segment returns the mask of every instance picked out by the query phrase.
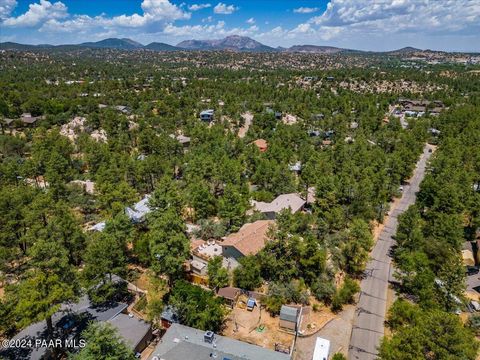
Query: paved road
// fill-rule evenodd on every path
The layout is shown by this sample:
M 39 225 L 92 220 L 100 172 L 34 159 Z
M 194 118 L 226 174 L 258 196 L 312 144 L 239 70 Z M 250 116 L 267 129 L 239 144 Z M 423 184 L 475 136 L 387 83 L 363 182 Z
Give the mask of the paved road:
M 384 324 L 386 312 L 388 282 L 393 273 L 389 251 L 394 242 L 392 237 L 396 232 L 398 222 L 397 217 L 415 202 L 420 183 L 423 179 L 427 162 L 432 154 L 429 150 L 435 151 L 432 145 L 426 145 L 408 185 L 404 186 L 402 197 L 392 209 L 388 217 L 371 254 L 371 258 L 366 268 L 365 277 L 362 281 L 360 295 L 355 315 L 349 349 L 349 360 L 371 360 L 376 358 L 377 349 L 384 334 Z

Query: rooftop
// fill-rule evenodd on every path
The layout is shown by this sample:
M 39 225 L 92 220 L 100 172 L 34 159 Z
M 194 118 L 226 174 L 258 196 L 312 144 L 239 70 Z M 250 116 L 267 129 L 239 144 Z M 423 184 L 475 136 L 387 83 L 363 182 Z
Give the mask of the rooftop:
M 298 312 L 298 308 L 292 306 L 282 305 L 280 312 L 280 320 L 283 320 L 291 322 L 296 322 L 297 320 Z
M 267 141 L 264 139 L 258 139 L 254 141 L 253 140 L 253 145 L 254 144 L 260 149 L 266 149 L 268 145 Z
M 107 321 L 111 324 L 117 329 L 119 334 L 126 342 L 132 349 L 136 349 L 138 345 L 150 330 L 152 325 L 138 318 L 133 315 L 127 315 L 122 313 Z
M 134 204 L 132 208 L 128 207 L 125 210 L 125 211 L 127 215 L 131 220 L 135 222 L 139 222 L 143 220 L 146 214 L 148 214 L 151 210 L 148 204 L 149 198 L 150 200 L 150 195 L 145 195 L 145 197 L 140 201 L 135 204 Z
M 270 220 L 259 220 L 253 223 L 248 223 L 242 226 L 238 232 L 229 235 L 222 244 L 223 247 L 228 246 L 233 246 L 244 255 L 250 255 L 258 253 L 265 245 L 266 241 L 268 240 L 267 233 L 270 225 L 274 224 L 274 221 Z
M 217 242 L 213 240 L 214 241 L 205 241 L 199 245 L 195 250 L 194 248 L 194 253 L 207 260 L 216 256 L 221 256 L 222 254 L 222 246 L 217 243 Z
M 220 360 L 289 360 L 291 356 L 260 347 L 218 335 L 215 334 L 212 343 L 206 342 L 204 337 L 205 331 L 200 330 L 177 324 L 172 324 L 165 334 L 161 341 L 155 349 L 149 360 L 185 360 L 189 359 L 202 360 L 210 360 L 213 358 Z
M 77 303 L 67 303 L 62 306 L 61 309 L 52 316 L 52 322 L 58 338 L 63 335 L 71 337 L 80 334 L 90 321 L 97 321 L 101 322 L 110 320 L 117 316 L 127 308 L 127 304 L 123 303 L 112 302 L 101 306 L 93 306 L 87 295 L 83 295 Z M 0 351 L 0 358 L 20 360 L 39 360 L 47 354 L 48 350 L 45 346 L 44 347 L 20 348 L 16 349 L 12 348 Z M 40 321 L 25 328 L 12 338 L 13 340 L 30 339 L 47 339 L 47 328 L 46 321 Z M 73 332 L 64 331 L 71 329 Z M 77 325 L 72 327 L 73 322 Z
M 227 299 L 233 300 L 235 299 L 237 295 L 241 293 L 241 289 L 234 287 L 225 287 L 219 289 L 217 295 L 220 297 Z
M 201 116 L 204 115 L 212 115 L 214 114 L 214 110 L 212 109 L 205 109 L 207 110 L 203 110 L 200 114 Z
M 284 194 L 280 195 L 271 202 L 270 203 L 253 201 L 254 208 L 259 211 L 263 213 L 272 212 L 277 213 L 285 209 L 290 208 L 291 212 L 295 213 L 301 209 L 305 205 L 305 201 L 299 195 L 295 193 L 288 194 Z

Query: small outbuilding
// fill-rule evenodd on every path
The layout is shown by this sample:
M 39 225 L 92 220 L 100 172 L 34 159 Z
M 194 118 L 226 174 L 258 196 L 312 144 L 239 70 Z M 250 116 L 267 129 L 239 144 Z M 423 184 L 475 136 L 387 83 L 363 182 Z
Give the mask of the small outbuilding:
M 200 113 L 200 119 L 203 121 L 205 121 L 209 122 L 213 121 L 214 117 L 214 110 L 212 109 L 208 109 L 203 111 Z
M 217 295 L 222 298 L 224 299 L 225 304 L 232 308 L 234 307 L 237 300 L 241 292 L 241 289 L 234 287 L 226 287 L 219 289 Z
M 281 328 L 293 331 L 297 331 L 299 327 L 301 318 L 302 310 L 302 306 L 292 306 L 282 305 L 280 312 L 280 323 L 279 325 Z

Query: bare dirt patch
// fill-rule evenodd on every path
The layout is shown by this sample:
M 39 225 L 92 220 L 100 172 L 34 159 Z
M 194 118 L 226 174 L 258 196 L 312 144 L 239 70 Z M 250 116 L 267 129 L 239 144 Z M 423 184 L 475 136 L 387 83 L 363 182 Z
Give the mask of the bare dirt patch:
M 279 317 L 272 317 L 266 310 L 256 306 L 253 311 L 249 311 L 236 307 L 230 313 L 225 323 L 225 328 L 223 332 L 225 336 L 270 349 L 274 349 L 276 344 L 281 344 L 288 347 L 292 346 L 294 338 L 293 334 L 282 331 L 279 327 Z

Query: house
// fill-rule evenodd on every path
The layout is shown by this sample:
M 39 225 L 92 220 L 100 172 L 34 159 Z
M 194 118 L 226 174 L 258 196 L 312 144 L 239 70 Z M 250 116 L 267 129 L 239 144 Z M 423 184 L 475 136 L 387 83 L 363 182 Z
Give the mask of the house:
M 289 330 L 296 332 L 299 328 L 302 314 L 302 306 L 292 306 L 282 305 L 280 312 L 280 319 L 279 326 L 284 329 Z
M 74 180 L 69 183 L 80 187 L 87 193 L 93 195 L 95 192 L 95 183 L 90 180 L 82 181 L 84 180 Z
M 216 256 L 222 256 L 222 246 L 214 240 L 208 241 L 199 240 L 191 243 L 191 249 L 190 264 L 190 268 L 192 272 L 198 275 L 205 276 L 207 275 L 207 266 L 209 261 Z
M 124 339 L 126 344 L 132 349 L 134 353 L 140 353 L 147 347 L 152 337 L 152 328 L 150 324 L 132 314 L 127 314 L 121 313 L 109 320 L 107 322 L 117 329 L 119 335 Z
M 212 109 L 206 109 L 208 110 L 203 110 L 200 114 L 200 118 L 202 121 L 206 121 L 209 122 L 213 121 L 214 117 L 214 110 Z
M 299 161 L 297 161 L 297 162 L 293 164 L 289 164 L 288 166 L 289 170 L 298 173 L 300 173 L 302 169 L 302 163 Z
M 132 222 L 137 223 L 144 221 L 147 214 L 151 212 L 151 208 L 149 207 L 149 203 L 150 195 L 145 195 L 145 197 L 140 201 L 135 204 L 134 204 L 132 208 L 128 207 L 125 208 L 125 212 Z
M 116 105 L 118 106 L 114 106 L 114 109 L 124 114 L 130 114 L 131 112 L 131 108 L 127 106 L 123 105 Z
M 317 137 L 321 136 L 322 132 L 319 130 L 310 130 L 308 133 L 309 136 L 312 137 Z
M 262 213 L 269 219 L 273 220 L 279 212 L 285 209 L 290 209 L 291 213 L 295 213 L 303 209 L 306 202 L 299 195 L 295 193 L 291 193 L 289 194 L 284 194 L 280 195 L 271 202 L 270 203 L 255 201 L 252 202 L 253 206 L 253 209 Z
M 174 139 L 178 141 L 183 147 L 187 147 L 190 145 L 190 141 L 191 141 L 190 137 L 188 137 L 182 134 L 178 135 L 170 134 L 169 136 Z
M 101 232 L 105 229 L 106 223 L 107 222 L 103 221 L 94 225 L 87 229 L 90 231 L 97 231 Z
M 330 347 L 330 341 L 326 339 L 319 337 L 317 337 L 315 345 L 314 352 L 312 359 L 313 360 L 327 360 L 329 359 Z
M 224 303 L 230 307 L 233 308 L 235 305 L 241 292 L 241 289 L 234 287 L 223 287 L 225 288 L 220 288 L 217 293 L 217 297 L 218 296 L 224 299 Z
M 266 140 L 262 139 L 258 139 L 254 141 L 253 140 L 253 144 L 258 148 L 260 152 L 266 152 L 268 148 L 268 144 Z
M 39 120 L 43 119 L 45 117 L 41 116 L 33 116 L 29 113 L 24 113 L 20 116 L 20 120 L 23 124 L 28 125 L 33 125 Z
M 207 272 L 208 264 L 202 261 L 195 260 L 191 260 L 190 263 L 190 268 L 191 272 L 201 276 L 207 276 Z
M 1 122 L 6 125 L 9 126 L 15 121 L 15 119 L 3 118 Z
M 128 305 L 124 303 L 112 301 L 101 305 L 93 305 L 87 295 L 83 295 L 77 303 L 66 303 L 61 306 L 60 310 L 53 314 L 52 321 L 56 338 L 72 341 L 76 341 L 77 347 L 67 349 L 71 351 L 78 348 L 78 344 L 81 337 L 81 332 L 87 327 L 90 322 L 107 322 L 117 329 L 131 349 L 137 352 L 142 351 L 147 345 L 151 338 L 151 325 L 131 315 L 126 314 Z M 34 360 L 47 359 L 51 354 L 51 349 L 43 346 L 22 348 L 11 348 L 0 351 L 0 358 L 20 360 Z M 13 340 L 24 341 L 39 341 L 47 340 L 48 338 L 46 321 L 40 321 L 25 328 L 11 339 Z
M 291 356 L 281 353 L 215 334 L 211 331 L 204 331 L 178 324 L 172 324 L 154 350 L 148 359 L 151 360 L 186 360 L 190 359 L 201 360 L 211 360 L 213 359 L 224 360 L 289 360 Z
M 226 258 L 232 258 L 236 260 L 244 256 L 257 254 L 265 245 L 268 240 L 268 236 L 267 234 L 270 226 L 274 224 L 274 221 L 268 220 L 258 220 L 257 222 L 244 224 L 237 233 L 230 234 L 221 244 L 223 256 Z
M 161 324 L 164 329 L 168 329 L 172 324 L 179 323 L 178 315 L 175 309 L 171 306 L 168 305 L 163 308 L 163 310 L 161 314 Z

